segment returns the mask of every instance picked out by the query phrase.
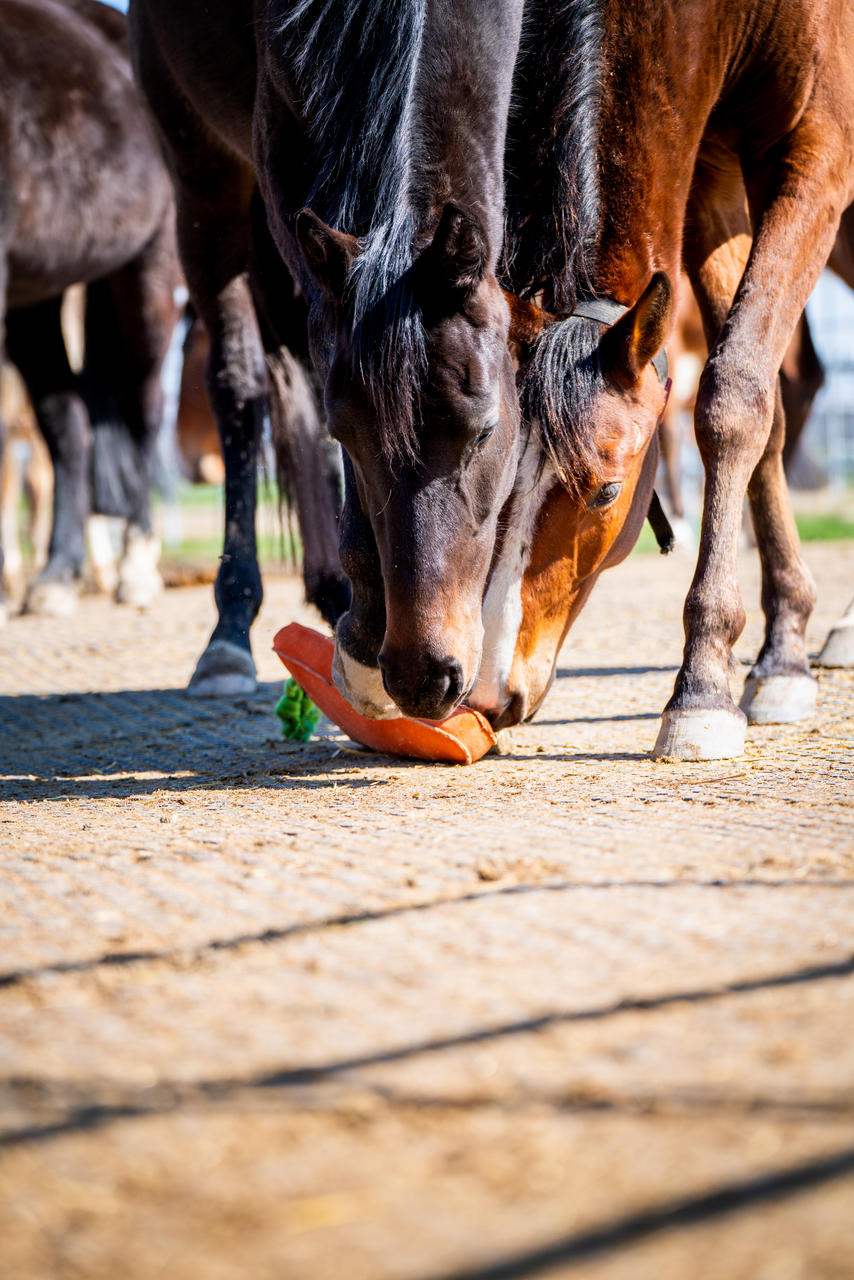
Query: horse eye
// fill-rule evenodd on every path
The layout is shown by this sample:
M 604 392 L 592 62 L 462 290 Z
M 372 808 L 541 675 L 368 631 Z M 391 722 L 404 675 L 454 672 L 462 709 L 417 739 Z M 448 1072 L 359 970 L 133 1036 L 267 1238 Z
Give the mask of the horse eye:
M 604 485 L 600 488 L 588 504 L 590 508 L 600 508 L 605 507 L 613 503 L 619 495 L 621 491 L 622 485 L 616 482 L 612 482 Z
M 475 447 L 481 446 L 487 440 L 488 440 L 493 433 L 494 429 L 494 425 L 488 425 L 481 431 L 474 441 Z

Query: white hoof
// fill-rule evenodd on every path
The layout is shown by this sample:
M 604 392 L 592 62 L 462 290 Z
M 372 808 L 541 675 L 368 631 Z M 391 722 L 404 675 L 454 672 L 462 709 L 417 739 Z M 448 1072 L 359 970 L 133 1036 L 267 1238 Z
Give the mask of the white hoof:
M 211 642 L 200 658 L 187 689 L 188 695 L 199 698 L 233 696 L 252 694 L 257 688 L 255 664 L 248 650 L 221 640 Z
M 817 682 L 812 676 L 782 676 L 755 677 L 750 674 L 746 680 L 742 697 L 739 705 L 751 724 L 776 724 L 793 723 L 810 718 L 815 711 L 817 692 Z
M 333 682 L 340 693 L 353 708 L 365 717 L 376 720 L 399 718 L 402 714 L 384 688 L 380 671 L 359 662 L 346 653 L 338 644 L 336 638 L 332 668 Z
M 744 753 L 746 720 L 743 714 L 722 709 L 705 710 L 667 710 L 663 715 L 657 739 L 652 754 L 657 759 L 666 757 L 684 761 L 701 761 L 736 758 Z
M 118 602 L 141 608 L 148 607 L 163 592 L 163 581 L 158 570 L 160 547 L 159 539 L 152 534 L 143 534 L 139 529 L 128 529 L 125 551 L 120 567 L 116 597 Z
M 499 756 L 507 756 L 512 754 L 515 748 L 515 744 L 513 732 L 512 728 L 505 728 L 497 731 L 495 744 L 490 748 L 490 752 Z
M 849 619 L 847 617 L 833 627 L 817 660 L 818 665 L 826 667 L 839 668 L 854 667 L 854 616 Z
M 53 581 L 34 581 L 26 593 L 23 612 L 53 617 L 66 617 L 71 615 L 77 610 L 78 594 L 76 583 Z

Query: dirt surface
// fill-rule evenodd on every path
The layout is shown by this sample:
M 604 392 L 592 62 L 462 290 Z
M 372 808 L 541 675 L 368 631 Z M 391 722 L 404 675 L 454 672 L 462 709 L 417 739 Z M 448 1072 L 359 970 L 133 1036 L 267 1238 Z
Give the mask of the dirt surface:
M 361 752 L 331 730 L 307 747 L 282 743 L 271 711 L 283 673 L 268 647 L 278 625 L 306 614 L 295 581 L 271 580 L 254 639 L 264 686 L 255 698 L 196 704 L 181 692 L 213 621 L 210 587 L 171 591 L 145 615 L 87 598 L 67 623 L 15 617 L 0 635 L 0 1268 L 4 1280 L 442 1280 L 550 1275 L 615 1280 L 847 1280 L 854 1276 L 854 673 L 822 672 L 818 715 L 809 726 L 752 730 L 743 760 L 699 765 L 656 764 L 647 757 L 681 652 L 681 602 L 692 568 L 686 560 L 637 557 L 604 577 L 562 656 L 557 684 L 535 723 L 517 731 L 513 753 L 464 768 L 411 764 Z M 821 595 L 809 637 L 814 652 L 854 586 L 854 544 L 806 549 Z M 756 567 L 746 558 L 742 578 L 750 618 L 737 655 L 748 660 L 761 635 Z

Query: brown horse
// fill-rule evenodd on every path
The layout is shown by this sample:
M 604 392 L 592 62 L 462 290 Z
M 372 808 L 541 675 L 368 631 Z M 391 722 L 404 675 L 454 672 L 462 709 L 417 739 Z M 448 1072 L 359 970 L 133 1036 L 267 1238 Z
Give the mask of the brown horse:
M 356 703 L 440 717 L 454 706 L 476 677 L 482 638 L 481 601 L 494 547 L 498 511 L 514 483 L 518 406 L 508 346 L 508 311 L 495 275 L 503 233 L 503 156 L 512 74 L 518 47 L 523 0 L 504 0 L 486 7 L 471 0 L 401 0 L 393 5 L 361 0 L 132 0 L 130 15 L 137 72 L 161 132 L 176 188 L 181 254 L 193 300 L 211 336 L 211 387 L 224 444 L 227 520 L 225 555 L 215 591 L 221 617 L 194 679 L 209 691 L 253 679 L 248 633 L 260 601 L 251 532 L 249 484 L 260 426 L 262 379 L 246 334 L 254 325 L 247 270 L 271 360 L 302 344 L 291 310 L 295 278 L 309 305 L 309 342 L 332 433 L 347 452 L 340 554 L 352 586 L 352 604 L 337 628 L 339 680 Z
M 650 1 L 591 0 L 571 7 L 590 18 L 580 44 L 567 40 L 565 10 L 539 6 L 528 46 L 537 52 L 520 71 L 522 114 L 516 133 L 521 196 L 512 205 L 510 275 L 516 292 L 541 293 L 556 317 L 529 303 L 516 326 L 527 343 L 521 386 L 525 416 L 545 437 L 550 457 L 529 495 L 519 488 L 503 523 L 513 531 L 524 518 L 531 536 L 512 550 L 511 586 L 497 611 L 517 632 L 503 644 L 499 676 L 473 697 L 499 725 L 532 713 L 548 687 L 559 645 L 600 570 L 626 553 L 641 526 L 654 474 L 655 429 L 665 398 L 650 362 L 673 323 L 672 287 L 683 261 L 699 303 L 710 351 L 698 392 L 694 426 L 707 477 L 699 560 L 685 608 L 685 652 L 673 695 L 665 710 L 655 754 L 688 759 L 727 757 L 742 752 L 745 721 L 794 720 L 810 714 L 816 693 L 804 649 L 804 630 L 814 599 L 814 587 L 800 556 L 781 463 L 784 423 L 777 374 L 801 311 L 833 244 L 841 214 L 851 200 L 854 151 L 854 7 L 849 0 L 796 0 L 783 7 L 765 0 L 727 0 L 716 6 L 688 2 L 664 11 Z M 745 622 L 734 564 L 744 493 L 748 491 L 762 565 L 766 637 L 738 710 L 729 694 L 730 651 Z M 611 301 L 616 322 L 572 318 L 573 303 L 586 292 Z M 572 244 L 582 248 L 573 261 L 553 235 L 555 202 L 568 200 Z M 527 153 L 535 166 L 551 162 L 538 185 L 523 164 Z M 521 146 L 535 128 L 541 147 Z M 579 92 L 579 60 L 589 76 Z
M 55 477 L 53 525 L 47 562 L 28 592 L 27 607 L 44 612 L 64 611 L 73 606 L 84 557 L 86 517 L 92 509 L 126 517 L 138 543 L 150 544 L 150 493 L 155 440 L 160 418 L 160 366 L 168 345 L 175 313 L 173 291 L 177 276 L 171 192 L 122 50 L 123 16 L 92 0 L 0 0 L 0 70 L 6 90 L 0 108 L 0 313 L 5 351 L 22 374 L 51 457 Z M 88 284 L 83 365 L 73 370 L 62 338 L 61 316 L 63 291 L 76 281 Z

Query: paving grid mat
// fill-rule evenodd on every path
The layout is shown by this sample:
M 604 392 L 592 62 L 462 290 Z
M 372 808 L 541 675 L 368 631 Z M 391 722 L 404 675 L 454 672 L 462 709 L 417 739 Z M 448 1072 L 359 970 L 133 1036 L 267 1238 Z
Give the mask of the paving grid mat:
M 0 636 L 0 1229 L 9 1277 L 332 1278 L 530 1276 L 849 1280 L 854 1273 L 854 803 L 850 672 L 821 673 L 819 714 L 810 726 L 752 730 L 743 760 L 683 767 L 651 762 L 647 753 L 678 662 L 688 562 L 638 557 L 604 577 L 561 658 L 556 686 L 536 722 L 517 731 L 512 754 L 463 770 L 388 759 L 358 750 L 326 723 L 319 742 L 282 744 L 271 710 L 283 676 L 265 641 L 290 617 L 310 621 L 293 582 L 274 578 L 256 632 L 259 694 L 220 705 L 190 701 L 181 690 L 213 616 L 206 588 L 171 592 L 147 615 L 88 600 L 67 624 L 15 618 Z M 821 596 L 809 637 L 815 650 L 854 582 L 854 546 L 807 548 Z M 762 633 L 754 608 L 737 655 L 747 661 Z M 755 567 L 746 558 L 741 576 L 748 605 L 758 595 Z

